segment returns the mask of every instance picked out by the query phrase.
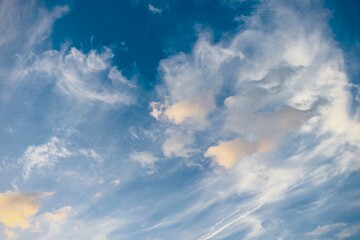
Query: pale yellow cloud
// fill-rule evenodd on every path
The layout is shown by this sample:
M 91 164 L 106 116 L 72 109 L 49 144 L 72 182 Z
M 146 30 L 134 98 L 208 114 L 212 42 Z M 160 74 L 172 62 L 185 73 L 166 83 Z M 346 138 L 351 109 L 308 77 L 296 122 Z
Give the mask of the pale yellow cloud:
M 174 122 L 175 124 L 179 124 L 183 123 L 186 119 L 190 119 L 196 122 L 204 122 L 208 111 L 206 107 L 201 104 L 195 102 L 189 101 L 182 101 L 184 102 L 179 102 L 170 106 L 169 106 L 165 112 L 166 117 L 170 120 Z
M 48 212 L 43 215 L 45 221 L 50 222 L 61 222 L 65 221 L 72 212 L 72 207 L 70 206 L 65 206 L 53 212 Z
M 7 192 L 5 193 L 0 193 L 0 221 L 4 226 L 10 228 L 18 228 L 27 229 L 30 225 L 30 217 L 37 213 L 39 209 L 39 201 L 42 194 L 36 194 L 13 192 Z M 8 232 L 9 236 L 13 235 L 9 232 Z
M 208 149 L 204 155 L 206 157 L 211 157 L 220 165 L 226 168 L 230 168 L 236 163 L 237 159 L 244 157 L 250 154 L 256 150 L 256 146 L 240 138 L 236 138 L 236 139 L 230 141 L 224 142 L 220 142 L 220 144 L 216 146 L 213 146 Z

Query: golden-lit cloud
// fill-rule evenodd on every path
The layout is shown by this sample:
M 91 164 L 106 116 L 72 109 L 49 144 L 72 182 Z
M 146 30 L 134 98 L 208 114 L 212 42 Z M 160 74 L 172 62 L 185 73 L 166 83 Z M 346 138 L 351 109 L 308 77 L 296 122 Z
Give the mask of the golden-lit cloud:
M 25 229 L 29 228 L 30 224 L 30 217 L 37 213 L 39 209 L 39 202 L 41 194 L 24 193 L 14 192 L 8 192 L 4 193 L 0 193 L 0 221 L 5 227 L 12 228 L 20 228 Z M 15 236 L 10 230 L 5 233 L 9 236 Z

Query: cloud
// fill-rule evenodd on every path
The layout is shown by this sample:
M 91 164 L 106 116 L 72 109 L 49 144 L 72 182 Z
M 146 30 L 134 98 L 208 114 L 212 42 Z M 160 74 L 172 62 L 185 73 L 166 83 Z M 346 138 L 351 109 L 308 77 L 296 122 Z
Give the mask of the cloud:
M 98 164 L 104 163 L 103 157 L 93 149 L 85 148 L 81 148 L 75 145 L 70 142 L 60 138 L 53 136 L 46 143 L 38 145 L 32 145 L 28 146 L 19 161 L 23 165 L 24 171 L 24 179 L 28 178 L 34 169 L 48 168 L 52 168 L 57 164 L 60 159 L 67 159 L 71 157 L 78 156 L 83 156 L 87 159 L 91 160 Z
M 152 105 L 152 116 L 170 132 L 179 132 L 184 134 L 175 141 L 174 134 L 167 134 L 162 146 L 163 154 L 168 157 L 176 156 L 185 147 L 193 151 L 185 151 L 182 156 L 197 161 L 199 150 L 206 157 L 231 171 L 215 170 L 193 187 L 185 199 L 193 204 L 174 213 L 174 217 L 166 219 L 167 229 L 189 219 L 203 219 L 202 224 L 194 225 L 193 230 L 204 229 L 199 235 L 200 239 L 223 239 L 241 235 L 243 239 L 253 239 L 265 236 L 276 239 L 281 227 L 277 223 L 271 224 L 276 216 L 284 222 L 294 218 L 286 215 L 285 206 L 295 206 L 299 201 L 316 198 L 326 188 L 336 192 L 335 185 L 341 185 L 341 179 L 347 178 L 349 173 L 360 169 L 357 159 L 360 149 L 359 108 L 350 109 L 351 95 L 348 90 L 348 79 L 344 70 L 344 57 L 328 30 L 326 12 L 317 2 L 264 1 L 259 3 L 252 15 L 246 18 L 242 27 L 234 36 L 214 42 L 208 33 L 202 33 L 190 54 L 180 53 L 161 61 L 160 70 L 164 83 L 157 88 L 159 101 Z M 308 213 L 293 211 L 299 220 L 309 219 Z M 330 213 L 325 207 L 313 214 L 320 218 Z M 291 236 L 296 233 L 284 233 L 283 236 Z M 210 203 L 202 207 L 205 201 Z M 207 218 L 201 218 L 205 213 Z
M 65 223 L 62 228 L 55 228 L 51 231 L 45 234 L 44 237 L 46 239 L 59 239 L 63 238 L 70 239 L 74 238 L 85 239 L 103 240 L 108 239 L 110 234 L 122 228 L 123 220 L 118 218 L 112 218 L 106 217 L 99 219 L 81 219 L 71 220 Z
M 81 154 L 88 158 L 92 159 L 97 162 L 100 163 L 104 161 L 104 160 L 101 155 L 100 155 L 93 149 L 80 149 L 79 152 Z
M 121 181 L 121 180 L 122 179 L 118 178 L 113 180 L 110 182 L 116 186 L 120 185 Z
M 167 100 L 163 103 L 165 116 L 177 124 L 189 122 L 195 125 L 199 128 L 204 128 L 207 124 L 206 116 L 215 108 L 215 103 L 214 94 L 220 90 L 221 84 L 221 77 L 219 73 L 221 62 L 226 60 L 232 53 L 217 46 L 211 46 L 207 41 L 207 36 L 202 36 L 195 46 L 191 56 L 180 54 L 170 58 L 161 61 L 160 66 L 160 70 L 163 76 L 164 82 L 164 86 L 159 87 L 159 93 L 169 93 L 163 97 Z M 162 87 L 166 89 L 162 91 Z
M 150 5 L 149 3 L 148 8 L 151 13 L 158 14 L 162 13 L 162 9 L 154 7 L 151 3 Z
M 192 145 L 194 141 L 194 139 L 191 132 L 181 131 L 183 130 L 177 129 L 172 129 L 170 128 L 165 131 L 166 140 L 162 145 L 162 149 L 164 156 L 169 157 L 175 156 L 176 157 L 188 157 L 191 153 L 195 151 L 196 150 L 192 148 Z
M 47 143 L 40 145 L 34 146 L 36 145 L 29 146 L 24 153 L 21 159 L 22 162 L 24 162 L 24 177 L 27 178 L 30 174 L 32 169 L 35 168 L 51 167 L 55 165 L 55 164 L 59 159 L 64 158 L 70 157 L 73 153 L 69 150 L 67 144 L 62 140 L 56 137 L 52 137 Z
M 305 234 L 307 238 L 316 239 L 328 239 L 330 238 L 339 240 L 348 239 L 348 238 L 353 236 L 358 233 L 359 233 L 360 229 L 360 225 L 351 225 L 344 223 L 332 223 L 334 224 L 322 225 L 324 226 L 319 226 L 315 229 L 312 231 Z
M 165 113 L 166 117 L 167 117 L 176 124 L 180 124 L 184 122 L 184 121 L 188 119 L 198 123 L 200 124 L 204 124 L 207 112 L 206 107 L 204 106 L 200 103 L 196 101 L 190 101 L 186 102 L 179 102 L 172 105 L 167 108 Z
M 25 229 L 29 228 L 31 225 L 31 217 L 35 215 L 38 211 L 40 207 L 40 201 L 41 197 L 50 195 L 46 193 L 32 193 L 10 192 L 6 192 L 4 193 L 0 193 L 0 221 L 8 230 L 6 234 L 11 237 L 15 236 L 15 233 L 11 230 L 16 228 Z
M 8 229 L 5 229 L 4 231 L 7 238 L 9 239 L 13 239 L 19 236 L 13 231 Z
M 249 143 L 239 138 L 233 140 L 225 142 L 220 142 L 219 145 L 211 147 L 205 152 L 204 156 L 207 157 L 214 157 L 214 158 L 218 164 L 223 166 L 226 168 L 230 168 L 234 165 L 237 160 L 238 159 L 248 155 L 254 152 L 255 148 L 254 144 Z
M 1 92 L 2 96 L 11 96 L 11 95 L 18 85 L 19 78 L 22 74 L 17 63 L 20 58 L 25 55 L 31 55 L 35 50 L 48 45 L 48 41 L 47 40 L 52 30 L 53 25 L 55 21 L 70 11 L 68 6 L 57 6 L 50 10 L 36 0 L 32 0 L 24 2 L 19 0 L 5 0 L 0 2 L 0 22 L 2 23 L 0 27 L 0 35 L 2 36 L 0 42 L 0 53 L 2 57 L 0 61 L 0 75 L 3 80 L 1 83 L 2 88 Z
M 140 163 L 141 165 L 146 166 L 151 166 L 156 162 L 159 160 L 159 159 L 150 152 L 144 151 L 140 152 L 135 152 L 130 155 L 131 158 L 136 161 Z
M 189 55 L 182 53 L 161 61 L 159 70 L 163 73 L 164 84 L 157 90 L 164 100 L 152 105 L 152 115 L 160 121 L 182 126 L 193 135 L 205 129 L 208 134 L 214 134 L 219 138 L 222 134 L 229 135 L 228 131 L 242 138 L 250 146 L 252 142 L 262 143 L 262 148 L 277 149 L 288 135 L 308 124 L 309 119 L 322 119 L 317 123 L 322 135 L 328 132 L 345 135 L 358 144 L 360 138 L 355 136 L 360 130 L 357 120 L 351 118 L 347 110 L 349 105 L 348 97 L 349 93 L 344 90 L 347 84 L 347 77 L 342 71 L 343 62 L 341 53 L 327 37 L 322 20 L 317 19 L 311 11 L 307 13 L 309 25 L 301 22 L 297 12 L 293 10 L 291 4 L 274 1 L 261 8 L 246 20 L 245 29 L 236 34 L 230 41 L 213 44 L 208 34 L 202 34 Z M 271 22 L 263 22 L 262 16 L 271 14 L 276 18 Z M 220 124 L 217 130 L 212 123 Z M 228 166 L 232 165 L 233 160 L 229 160 Z M 312 24 L 315 24 L 313 28 L 308 28 Z M 283 23 L 277 20 L 283 18 Z M 272 26 L 270 29 L 264 25 Z M 220 137 L 219 141 L 225 141 Z
M 66 220 L 73 211 L 71 206 L 65 206 L 61 208 L 52 212 L 48 212 L 43 214 L 43 217 L 46 222 L 61 222 L 66 221 Z
M 160 119 L 159 118 L 162 113 L 163 107 L 160 103 L 156 102 L 151 102 L 150 104 L 151 110 L 150 115 L 156 119 Z
M 24 56 L 19 60 L 20 72 L 18 78 L 23 80 L 30 80 L 36 78 L 42 79 L 44 84 L 48 82 L 53 82 L 62 93 L 71 98 L 83 101 L 98 102 L 111 105 L 116 104 L 129 104 L 134 101 L 130 91 L 134 88 L 133 84 L 123 76 L 119 70 L 110 63 L 114 55 L 109 48 L 105 48 L 100 53 L 94 50 L 85 53 L 73 47 L 69 50 L 65 49 L 61 51 L 53 50 L 44 51 L 41 54 Z
M 40 4 L 35 0 L 31 0 L 24 3 L 18 0 L 13 1 L 11 0 L 5 0 L 0 2 L 0 19 L 2 23 L 0 27 L 0 32 L 2 37 L 0 41 L 0 52 L 8 54 L 15 53 L 21 54 L 33 49 L 33 47 L 39 44 L 43 44 L 51 32 L 53 23 L 59 18 L 70 11 L 67 6 L 59 6 L 54 8 L 50 11 Z
M 101 198 L 103 195 L 104 194 L 100 191 L 98 191 L 91 197 L 96 198 Z
M 134 102 L 132 95 L 135 85 L 124 76 L 121 71 L 111 64 L 111 60 L 114 55 L 110 49 L 105 47 L 99 52 L 93 49 L 86 53 L 75 48 L 69 48 L 69 44 L 65 44 L 63 49 L 59 51 L 49 49 L 50 44 L 47 39 L 51 33 L 54 22 L 69 11 L 69 6 L 55 7 L 50 11 L 38 1 L 34 0 L 27 1 L 25 4 L 18 0 L 12 1 L 6 0 L 1 2 L 0 19 L 1 24 L 0 31 L 2 38 L 0 41 L 0 52 L 3 57 L 0 63 L 0 75 L 4 80 L 1 84 L 5 90 L 1 92 L 6 96 L 11 97 L 21 87 L 35 90 L 34 86 L 56 86 L 58 90 L 66 96 L 84 102 L 96 102 L 110 105 L 129 104 Z

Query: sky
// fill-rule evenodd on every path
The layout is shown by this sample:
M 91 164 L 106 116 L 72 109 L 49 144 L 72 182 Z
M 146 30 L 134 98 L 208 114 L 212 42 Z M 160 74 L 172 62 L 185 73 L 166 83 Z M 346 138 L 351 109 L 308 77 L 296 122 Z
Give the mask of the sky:
M 260 239 L 291 240 L 360 239 L 360 70 L 360 2 L 348 0 L 123 0 L 1 0 L 0 8 L 0 239 L 51 240 L 55 239 L 80 240 L 84 239 L 101 240 L 221 240 Z

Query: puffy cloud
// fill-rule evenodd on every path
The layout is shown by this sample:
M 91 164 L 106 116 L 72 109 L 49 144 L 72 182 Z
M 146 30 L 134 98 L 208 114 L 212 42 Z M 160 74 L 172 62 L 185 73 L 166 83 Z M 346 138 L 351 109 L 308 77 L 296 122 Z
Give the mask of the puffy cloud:
M 252 154 L 262 154 L 267 153 L 276 149 L 277 145 L 279 144 L 276 139 L 269 139 L 263 138 L 258 140 L 254 142 L 249 142 L 241 138 L 236 138 L 229 141 L 220 141 L 219 145 L 209 147 L 204 154 L 205 157 L 211 157 L 220 165 L 226 168 L 230 168 L 234 166 L 238 160 L 240 160 L 243 158 Z
M 31 223 L 31 217 L 37 213 L 40 207 L 40 201 L 41 197 L 46 196 L 51 194 L 49 193 L 44 193 L 40 194 L 34 193 L 8 192 L 0 193 L 0 222 L 7 228 L 9 228 L 6 234 L 10 236 L 15 236 L 11 229 L 17 228 L 26 229 L 30 227 Z
M 229 168 L 233 166 L 237 160 L 238 159 L 248 155 L 255 151 L 255 145 L 247 142 L 242 139 L 238 138 L 227 142 L 220 142 L 219 145 L 215 146 L 209 148 L 204 155 L 206 157 L 214 157 L 214 158 L 218 164 L 224 166 L 225 168 Z
M 166 93 L 165 113 L 168 118 L 178 124 L 186 122 L 185 120 L 197 125 L 200 129 L 207 125 L 206 117 L 208 113 L 215 109 L 215 104 L 214 93 L 217 93 L 222 85 L 221 66 L 222 61 L 226 61 L 233 53 L 219 46 L 213 46 L 207 41 L 208 37 L 204 35 L 198 42 L 195 47 L 191 56 L 180 54 L 162 61 L 161 60 L 160 67 L 165 83 L 163 87 L 167 90 L 163 91 L 159 90 L 160 93 Z
M 252 16 L 246 17 L 244 25 L 234 37 L 214 43 L 206 34 L 201 35 L 190 54 L 181 53 L 160 62 L 160 68 L 164 82 L 158 89 L 160 101 L 153 106 L 153 115 L 171 131 L 177 129 L 185 135 L 171 142 L 174 134 L 167 134 L 162 147 L 164 155 L 170 157 L 184 147 L 192 150 L 183 155 L 197 160 L 199 151 L 230 171 L 216 171 L 192 188 L 193 195 L 187 199 L 194 204 L 180 211 L 171 219 L 167 219 L 166 225 L 173 220 L 174 225 L 186 219 L 199 217 L 206 211 L 208 229 L 198 238 L 203 239 L 223 239 L 239 234 L 245 239 L 255 239 L 265 233 L 271 238 L 279 235 L 279 225 L 268 225 L 276 215 L 284 222 L 289 218 L 283 214 L 281 205 L 297 204 L 300 199 L 315 198 L 316 193 L 324 191 L 322 187 L 331 189 L 351 172 L 360 169 L 357 159 L 360 152 L 360 128 L 358 107 L 350 108 L 351 96 L 348 90 L 349 84 L 345 71 L 343 54 L 329 33 L 326 24 L 327 19 L 321 6 L 314 2 L 261 1 Z M 300 220 L 308 219 L 308 213 L 296 213 Z M 265 206 L 276 206 L 273 212 Z M 327 209 L 315 214 L 327 214 Z M 178 144 L 174 151 L 167 151 Z M 182 139 L 192 139 L 185 143 Z M 283 236 L 293 236 L 284 232 Z
M 141 165 L 146 166 L 150 166 L 154 164 L 155 162 L 159 160 L 159 159 L 150 152 L 144 151 L 140 152 L 136 152 L 132 153 L 130 157 L 134 160 L 140 163 Z
M 180 102 L 172 105 L 168 107 L 165 113 L 166 116 L 172 121 L 177 124 L 181 124 L 184 120 L 188 119 L 192 119 L 197 122 L 202 123 L 205 121 L 206 113 L 207 113 L 206 108 L 205 108 L 195 101 L 194 102 L 190 101 L 186 102 Z
M 343 71 L 342 53 L 333 44 L 324 28 L 323 19 L 316 17 L 311 11 L 307 12 L 308 18 L 304 21 L 292 4 L 281 1 L 273 1 L 258 8 L 254 15 L 246 19 L 245 28 L 229 40 L 213 44 L 207 34 L 203 34 L 196 43 L 191 54 L 187 55 L 182 53 L 161 61 L 160 68 L 163 75 L 164 85 L 159 87 L 159 94 L 162 94 L 162 101 L 153 105 L 152 115 L 161 121 L 182 126 L 192 137 L 202 130 L 201 134 L 208 134 L 208 141 L 229 139 L 229 132 L 243 139 L 243 144 L 249 147 L 248 155 L 253 151 L 265 151 L 276 150 L 292 132 L 301 130 L 304 125 L 309 129 L 316 124 L 319 134 L 332 133 L 345 136 L 355 144 L 359 144 L 359 121 L 351 118 L 348 111 L 349 101 L 349 93 L 345 90 L 347 79 Z M 203 142 L 200 144 L 212 146 L 204 156 L 212 156 L 224 166 L 232 166 L 236 158 L 243 156 L 243 152 L 232 147 L 225 152 L 234 156 L 225 161 L 221 156 L 221 146 L 216 146 L 210 142 Z M 274 18 L 269 22 L 264 22 L 263 17 L 271 14 Z M 172 145 L 167 143 L 172 139 L 170 135 L 163 145 Z M 189 149 L 196 141 L 188 142 Z M 170 151 L 163 151 L 168 157 Z M 258 143 L 256 147 L 250 143 Z M 300 6 L 307 8 L 305 3 Z

